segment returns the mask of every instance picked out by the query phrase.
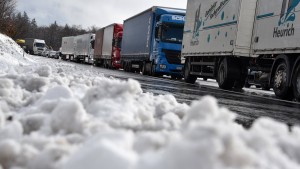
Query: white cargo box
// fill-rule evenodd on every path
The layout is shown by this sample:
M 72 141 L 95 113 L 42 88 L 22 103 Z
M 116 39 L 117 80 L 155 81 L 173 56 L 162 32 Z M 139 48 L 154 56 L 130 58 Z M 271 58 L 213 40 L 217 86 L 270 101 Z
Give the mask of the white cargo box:
M 300 51 L 300 0 L 271 0 L 273 1 L 265 0 L 259 0 L 257 9 L 257 13 L 255 27 L 255 31 L 253 40 L 253 44 L 254 54 L 268 54 L 291 53 L 299 53 Z
M 250 57 L 251 55 L 251 44 L 257 0 L 213 0 L 215 1 L 207 0 L 188 0 L 186 20 L 184 31 L 182 55 L 183 57 L 188 56 L 209 56 L 232 55 Z
M 89 33 L 87 34 L 85 34 L 76 36 L 74 40 L 75 44 L 75 55 L 86 56 L 90 56 L 88 55 L 93 54 L 93 49 L 91 47 L 91 41 L 95 39 L 95 34 Z
M 73 55 L 74 53 L 74 36 L 69 36 L 71 37 L 62 37 L 62 42 L 61 53 L 64 55 Z
M 102 58 L 107 59 L 111 59 L 112 53 L 112 45 L 113 41 L 114 27 L 115 25 L 114 24 L 109 26 L 104 29 L 104 33 L 102 52 Z

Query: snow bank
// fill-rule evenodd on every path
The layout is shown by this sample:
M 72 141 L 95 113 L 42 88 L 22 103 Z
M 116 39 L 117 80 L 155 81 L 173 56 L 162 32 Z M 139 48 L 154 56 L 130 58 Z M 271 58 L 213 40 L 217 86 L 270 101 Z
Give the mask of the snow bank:
M 1 66 L 0 73 L 1 75 L 1 69 L 3 70 L 3 69 L 8 70 L 11 65 L 15 66 L 20 65 L 18 66 L 27 65 L 31 62 L 32 62 L 32 59 L 29 58 L 29 55 L 25 54 L 24 54 L 23 50 L 17 43 L 7 36 L 0 33 L 0 68 Z
M 248 131 L 234 121 L 235 115 L 227 109 L 219 106 L 215 98 L 207 96 L 189 105 L 178 103 L 173 95 L 161 95 L 155 96 L 151 93 L 144 93 L 136 80 L 121 81 L 114 79 L 105 78 L 101 75 L 97 75 L 91 70 L 83 70 L 73 65 L 63 62 L 58 64 L 53 62 L 38 62 L 34 61 L 22 66 L 7 61 L 6 67 L 0 67 L 1 74 L 0 79 L 0 168 L 7 169 L 72 169 L 93 168 L 158 169 L 203 169 L 260 169 L 281 168 L 296 169 L 300 168 L 300 128 L 294 127 L 290 133 L 286 125 L 264 118 L 257 120 Z M 13 44 L 4 43 L 6 52 L 16 48 Z M 13 53 L 5 56 L 13 60 L 13 57 L 18 57 L 19 53 Z

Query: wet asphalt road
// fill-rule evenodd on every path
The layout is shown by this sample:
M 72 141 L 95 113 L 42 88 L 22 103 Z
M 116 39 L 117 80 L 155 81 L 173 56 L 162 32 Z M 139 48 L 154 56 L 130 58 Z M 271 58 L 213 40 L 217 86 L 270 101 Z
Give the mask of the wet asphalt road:
M 271 92 L 264 93 L 263 91 L 254 89 L 250 90 L 250 91 L 246 89 L 241 91 L 227 91 L 218 88 L 215 82 L 211 85 L 198 79 L 196 84 L 188 84 L 181 80 L 173 80 L 168 77 L 164 77 L 160 78 L 148 76 L 144 76 L 140 74 L 125 72 L 121 70 L 112 70 L 69 62 L 68 62 L 84 69 L 90 69 L 98 73 L 103 73 L 107 77 L 111 76 L 115 78 L 126 80 L 130 78 L 134 79 L 140 82 L 144 92 L 151 92 L 155 94 L 173 94 L 179 102 L 190 104 L 194 100 L 196 100 L 206 95 L 211 95 L 217 98 L 220 105 L 228 108 L 232 111 L 238 114 L 238 122 L 246 126 L 249 126 L 256 119 L 263 116 L 272 118 L 290 125 L 300 125 L 300 103 L 276 99 L 273 93 Z M 66 61 L 58 61 L 62 63 Z
M 95 70 L 101 72 L 107 77 L 112 76 L 112 77 L 125 80 L 131 78 L 140 82 L 144 92 L 151 92 L 155 94 L 173 94 L 179 102 L 190 104 L 194 100 L 200 99 L 202 96 L 211 95 L 217 98 L 220 105 L 228 108 L 239 115 L 237 121 L 248 127 L 256 119 L 263 116 L 275 119 L 291 125 L 300 125 L 300 103 L 276 99 L 272 91 L 266 94 L 262 91 L 258 89 L 252 89 L 255 93 L 248 90 L 236 91 L 229 91 L 220 89 L 216 86 L 210 85 L 206 82 L 202 81 L 198 79 L 196 84 L 188 84 L 181 80 L 173 80 L 168 77 L 162 77 L 160 78 L 148 76 L 144 76 L 140 74 L 125 72 L 121 70 L 109 70 L 96 67 Z M 215 81 L 210 83 L 216 83 Z

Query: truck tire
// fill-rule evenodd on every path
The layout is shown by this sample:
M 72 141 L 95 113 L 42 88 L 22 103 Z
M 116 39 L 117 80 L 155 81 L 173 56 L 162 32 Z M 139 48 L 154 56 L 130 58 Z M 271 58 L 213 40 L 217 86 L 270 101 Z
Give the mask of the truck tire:
M 234 88 L 237 89 L 242 89 L 243 88 L 245 84 L 245 80 L 241 80 L 239 81 L 235 81 L 234 84 Z
M 125 62 L 124 67 L 125 72 L 129 72 L 129 63 L 127 62 Z
M 270 86 L 267 84 L 261 84 L 262 90 L 269 91 L 270 90 Z
M 296 100 L 296 101 L 300 102 L 300 63 L 295 70 L 292 82 L 293 88 L 294 97 Z
M 148 73 L 146 69 L 146 64 L 148 63 L 144 62 L 143 61 L 142 70 L 142 75 L 148 75 Z
M 291 96 L 291 91 L 288 82 L 288 76 L 290 71 L 289 71 L 290 69 L 288 65 L 285 61 L 281 61 L 276 68 L 276 70 L 274 74 L 273 83 L 273 89 L 276 96 L 281 99 L 289 99 Z
M 127 62 L 127 70 L 128 72 L 132 72 L 132 63 L 131 62 Z
M 248 81 L 246 81 L 244 87 L 248 88 L 252 87 L 251 86 Z
M 156 64 L 155 66 L 154 62 L 151 62 L 151 75 L 155 77 L 158 77 L 158 75 L 156 71 L 155 72 L 155 68 Z
M 181 80 L 182 78 L 182 76 L 180 75 L 171 75 L 171 79 L 174 80 Z
M 188 58 L 187 57 L 185 62 L 184 69 L 184 81 L 188 83 L 194 84 L 196 82 L 197 78 L 197 76 L 193 75 L 190 74 L 190 63 Z
M 229 90 L 233 88 L 234 84 L 235 81 L 230 79 L 229 80 L 228 74 L 230 67 L 228 66 L 228 62 L 227 58 L 224 58 L 221 62 L 218 68 L 217 80 L 218 84 L 221 89 Z

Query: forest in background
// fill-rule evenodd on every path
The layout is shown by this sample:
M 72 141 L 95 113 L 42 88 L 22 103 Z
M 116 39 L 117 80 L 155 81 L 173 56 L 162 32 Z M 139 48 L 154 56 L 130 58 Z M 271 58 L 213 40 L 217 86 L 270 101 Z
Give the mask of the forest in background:
M 73 36 L 91 32 L 95 33 L 97 29 L 94 25 L 86 30 L 79 25 L 73 25 L 71 26 L 67 24 L 63 26 L 57 24 L 56 20 L 48 26 L 38 26 L 38 24 L 34 18 L 30 18 L 24 10 L 24 12 L 20 12 L 16 10 L 16 0 L 0 0 L 0 32 L 9 36 L 14 40 L 18 39 L 31 38 L 44 39 L 47 45 L 55 50 L 60 50 L 62 37 L 69 36 Z

